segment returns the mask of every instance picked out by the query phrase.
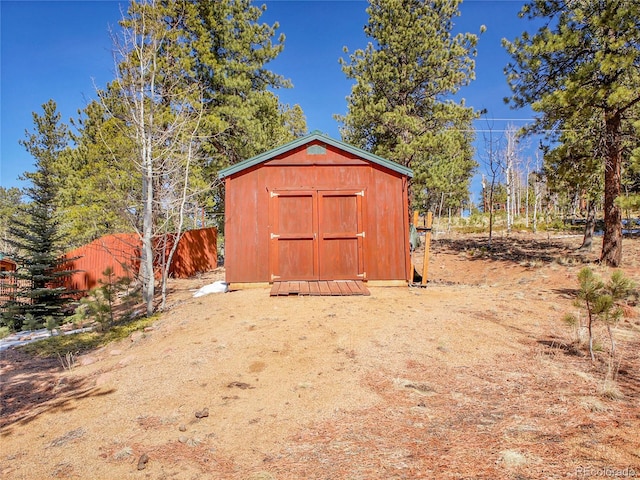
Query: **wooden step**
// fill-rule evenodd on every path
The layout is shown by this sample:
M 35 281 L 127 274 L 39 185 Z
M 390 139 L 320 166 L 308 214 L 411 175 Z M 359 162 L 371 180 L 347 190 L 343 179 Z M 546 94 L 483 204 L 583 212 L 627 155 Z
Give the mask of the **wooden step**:
M 370 295 L 369 291 L 362 281 L 348 280 L 337 280 L 335 281 L 292 281 L 274 282 L 271 289 L 270 296 L 277 296 L 300 295 L 329 296 L 337 296 Z

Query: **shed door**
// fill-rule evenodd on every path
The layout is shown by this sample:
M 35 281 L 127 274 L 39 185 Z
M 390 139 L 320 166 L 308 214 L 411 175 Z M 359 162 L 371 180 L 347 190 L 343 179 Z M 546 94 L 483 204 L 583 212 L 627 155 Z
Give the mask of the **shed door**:
M 270 221 L 270 264 L 271 280 L 314 280 L 318 278 L 318 249 L 317 232 L 318 228 L 317 213 L 317 191 L 279 191 L 270 193 L 270 203 L 269 207 Z
M 364 232 L 362 222 L 362 201 L 364 192 L 346 191 L 319 191 L 318 195 L 319 223 L 319 272 L 321 280 L 353 280 L 364 278 L 363 253 L 362 249 L 364 237 Z
M 364 191 L 338 191 L 310 190 L 308 191 L 274 191 L 270 193 L 270 264 L 271 280 L 355 280 L 364 278 L 363 245 L 365 235 L 362 223 L 362 208 Z

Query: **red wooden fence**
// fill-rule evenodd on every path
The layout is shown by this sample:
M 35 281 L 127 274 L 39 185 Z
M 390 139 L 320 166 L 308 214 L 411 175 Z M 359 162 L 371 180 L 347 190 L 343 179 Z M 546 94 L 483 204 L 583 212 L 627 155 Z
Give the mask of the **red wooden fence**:
M 181 238 L 173 258 L 170 270 L 170 276 L 177 278 L 190 278 L 198 273 L 210 271 L 217 267 L 217 230 L 214 228 L 203 228 L 185 232 Z
M 25 280 L 16 280 L 9 278 L 4 277 L 0 277 L 0 311 L 2 311 L 5 303 L 11 300 L 15 300 L 27 302 L 29 301 L 28 299 L 21 297 L 16 298 L 16 293 L 17 289 L 30 285 L 30 282 Z
M 70 261 L 66 264 L 66 269 L 78 271 L 68 281 L 67 288 L 77 290 L 88 290 L 98 285 L 98 281 L 103 278 L 102 274 L 108 267 L 112 269 L 116 278 L 126 277 L 133 278 L 137 275 L 140 262 L 141 241 L 136 234 L 115 234 L 105 236 L 75 250 L 69 252 L 65 255 Z M 199 273 L 215 269 L 217 265 L 217 232 L 215 228 L 204 228 L 184 232 L 177 247 L 170 270 L 170 276 L 177 278 L 187 278 Z M 165 259 L 168 255 L 171 245 L 166 245 L 165 250 Z M 156 267 L 163 263 L 156 259 Z

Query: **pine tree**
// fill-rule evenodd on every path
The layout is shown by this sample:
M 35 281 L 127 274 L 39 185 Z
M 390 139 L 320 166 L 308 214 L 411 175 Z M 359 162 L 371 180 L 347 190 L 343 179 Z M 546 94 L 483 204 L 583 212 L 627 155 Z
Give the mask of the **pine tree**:
M 599 125 L 596 137 L 599 141 L 590 155 L 602 159 L 604 180 L 604 229 L 603 244 L 600 260 L 610 266 L 618 266 L 622 258 L 621 210 L 616 200 L 620 196 L 623 164 L 630 158 L 633 144 L 626 135 L 629 130 L 637 130 L 638 126 L 633 114 L 640 100 L 640 3 L 627 0 L 586 1 L 532 0 L 523 7 L 519 16 L 543 20 L 543 24 L 533 36 L 526 32 L 512 42 L 502 40 L 514 61 L 505 68 L 513 94 L 511 98 L 512 105 L 517 108 L 527 105 L 540 114 L 530 132 L 556 132 L 550 136 L 550 142 L 572 140 L 560 137 L 559 127 L 566 125 L 577 127 Z
M 555 143 L 553 147 L 547 146 L 543 148 L 544 156 L 544 167 L 550 191 L 556 193 L 571 197 L 586 200 L 586 221 L 581 249 L 590 251 L 595 230 L 595 214 L 596 206 L 601 204 L 603 189 L 603 180 L 604 154 L 599 148 L 604 143 L 600 137 L 601 129 L 597 118 L 593 118 L 580 125 L 572 125 L 568 120 L 561 123 L 562 127 L 558 137 L 559 142 Z
M 343 140 L 413 169 L 415 174 L 410 192 L 413 207 L 438 204 L 445 200 L 458 205 L 467 198 L 471 176 L 476 164 L 473 159 L 471 124 L 476 115 L 473 109 L 465 106 L 464 100 L 457 102 L 451 98 L 474 78 L 474 56 L 477 37 L 471 34 L 452 35 L 454 17 L 459 15 L 459 0 L 371 0 L 367 11 L 370 16 L 364 32 L 372 40 L 364 50 L 357 50 L 350 55 L 349 61 L 341 60 L 342 68 L 348 78 L 355 80 L 348 102 L 348 114 L 338 118 L 344 125 L 342 132 Z
M 99 102 L 94 101 L 88 104 L 79 114 L 79 118 L 71 123 L 77 131 L 70 133 L 74 148 L 65 149 L 58 158 L 57 166 L 60 176 L 56 198 L 60 223 L 60 230 L 70 248 L 79 247 L 107 234 L 131 231 L 131 218 L 127 214 L 129 207 L 139 205 L 139 195 L 135 196 L 136 186 L 141 183 L 133 163 L 134 154 L 133 145 L 126 133 L 128 128 L 120 117 L 118 101 L 113 92 L 105 91 L 99 95 L 110 103 L 109 107 L 116 115 L 109 115 Z
M 276 35 L 279 25 L 260 23 L 260 18 L 266 6 L 257 7 L 249 0 L 189 0 L 170 4 L 166 17 L 167 25 L 189 48 L 179 53 L 189 59 L 189 68 L 183 69 L 185 85 L 196 82 L 202 85 L 204 106 L 203 127 L 209 134 L 202 146 L 208 159 L 207 172 L 212 179 L 218 170 L 285 143 L 306 132 L 306 124 L 300 106 L 281 105 L 274 91 L 292 86 L 288 80 L 268 69 L 267 64 L 278 56 L 284 48 L 284 34 Z
M 208 135 L 202 139 L 201 147 L 206 161 L 202 170 L 205 182 L 215 188 L 205 198 L 199 198 L 199 203 L 222 219 L 224 193 L 221 184 L 217 183 L 217 172 L 221 169 L 283 144 L 308 132 L 301 106 L 282 105 L 275 93 L 278 89 L 292 87 L 288 80 L 267 68 L 267 64 L 283 52 L 285 36 L 277 33 L 279 24 L 269 25 L 260 21 L 266 6 L 258 7 L 249 0 L 188 0 L 173 4 L 169 22 L 190 47 L 190 69 L 184 69 L 185 83 L 198 82 L 203 88 L 204 111 L 202 129 Z
M 22 203 L 22 193 L 20 189 L 16 187 L 6 188 L 0 186 L 0 254 L 10 255 L 15 252 L 9 243 L 9 226 L 15 221 L 16 217 L 20 212 L 20 206 Z
M 43 115 L 33 114 L 36 133 L 26 132 L 26 139 L 20 142 L 35 159 L 35 172 L 24 173 L 23 180 L 30 180 L 30 185 L 23 190 L 29 201 L 23 206 L 24 214 L 23 218 L 15 218 L 10 228 L 10 242 L 17 252 L 13 258 L 18 264 L 18 270 L 10 275 L 17 285 L 16 296 L 6 306 L 3 318 L 5 324 L 16 330 L 21 328 L 27 316 L 32 317 L 38 326 L 45 325 L 50 318 L 57 322 L 65 315 L 65 307 L 70 302 L 69 291 L 64 284 L 64 279 L 74 273 L 64 269 L 65 261 L 62 257 L 62 247 L 55 201 L 59 176 L 56 170 L 56 161 L 67 145 L 68 135 L 67 127 L 60 123 L 60 116 L 54 101 L 50 100 L 43 107 Z

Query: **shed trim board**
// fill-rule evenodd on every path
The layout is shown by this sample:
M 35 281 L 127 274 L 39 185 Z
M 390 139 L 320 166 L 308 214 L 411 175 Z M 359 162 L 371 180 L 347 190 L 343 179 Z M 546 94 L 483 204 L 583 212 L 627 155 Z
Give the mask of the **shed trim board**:
M 408 282 L 410 278 L 409 228 L 407 183 L 411 170 L 365 151 L 332 139 L 317 132 L 313 133 L 223 170 L 218 175 L 225 180 L 225 259 L 226 282 L 234 285 L 297 281 L 383 281 Z

